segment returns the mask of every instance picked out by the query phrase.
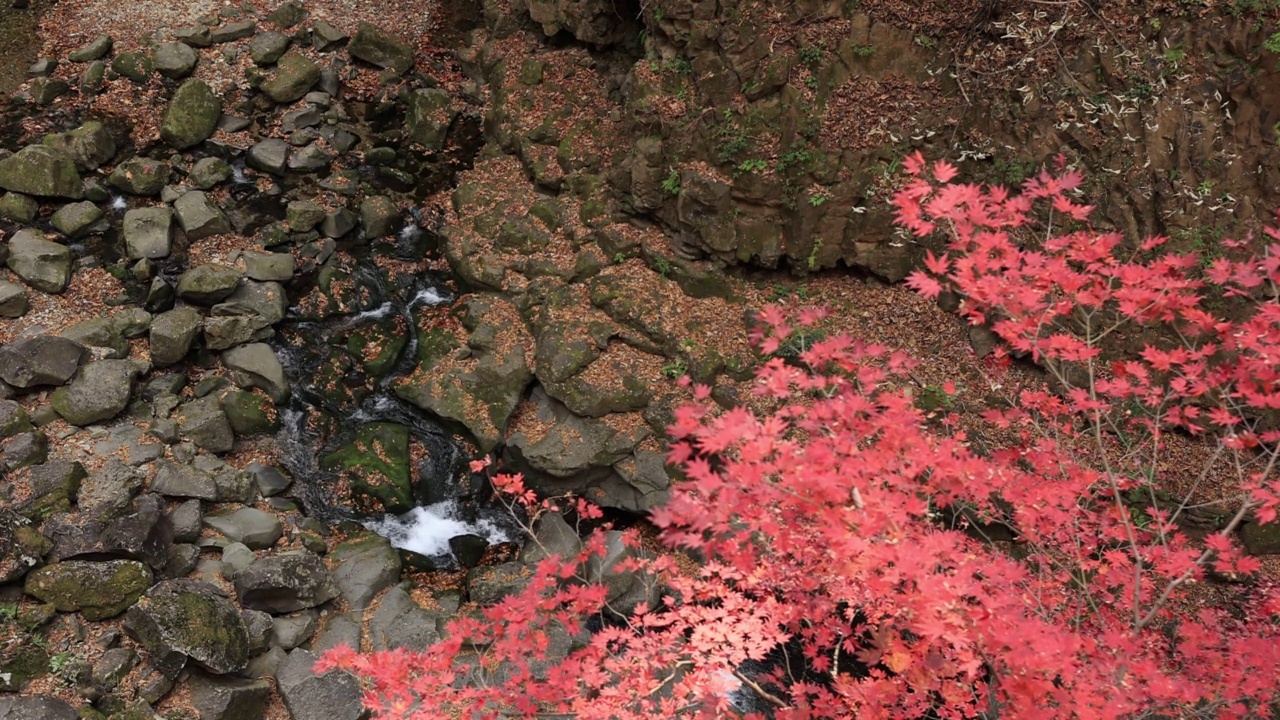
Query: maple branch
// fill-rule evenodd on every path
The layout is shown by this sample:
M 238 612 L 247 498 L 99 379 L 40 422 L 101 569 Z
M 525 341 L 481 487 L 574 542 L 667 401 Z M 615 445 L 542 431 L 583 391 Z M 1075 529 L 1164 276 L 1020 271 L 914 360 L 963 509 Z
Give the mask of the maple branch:
M 744 675 L 739 671 L 736 670 L 732 672 L 734 676 L 749 687 L 763 699 L 781 709 L 786 709 L 789 707 L 787 703 L 781 699 L 767 691 L 757 683 Z

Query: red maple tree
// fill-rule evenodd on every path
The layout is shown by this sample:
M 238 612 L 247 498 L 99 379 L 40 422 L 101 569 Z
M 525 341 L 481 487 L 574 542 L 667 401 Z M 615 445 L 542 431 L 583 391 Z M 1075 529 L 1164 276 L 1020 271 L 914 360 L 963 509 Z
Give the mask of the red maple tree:
M 1162 250 L 1163 237 L 1129 247 L 1122 236 L 1089 228 L 1090 207 L 1076 202 L 1082 176 L 1060 164 L 1025 183 L 1021 192 L 954 182 L 957 171 L 944 161 L 928 166 L 918 154 L 903 163 L 910 177 L 894 200 L 903 229 L 947 242 L 907 283 L 925 296 L 954 293 L 968 322 L 989 326 L 1003 341 L 988 369 L 994 387 L 1013 357 L 1029 356 L 1048 376 L 1045 387 L 1023 387 L 1004 405 L 973 419 L 921 408 L 904 381 L 912 359 L 887 347 L 811 332 L 825 313 L 767 308 L 760 314 L 756 340 L 769 359 L 759 372 L 754 408 L 718 409 L 703 386 L 670 426 L 670 462 L 686 476 L 650 518 L 665 544 L 700 558 L 696 571 L 666 555 L 637 554 L 617 566 L 659 583 L 661 599 L 652 606 L 614 607 L 595 567 L 607 551 L 604 534 L 593 532 L 579 557 L 542 560 L 524 591 L 452 623 L 447 639 L 422 653 L 330 651 L 320 668 L 348 668 L 369 681 L 368 705 L 388 717 L 764 718 L 1016 718 L 1265 717 L 1280 688 L 1279 596 L 1236 540 L 1242 523 L 1275 521 L 1280 397 L 1280 244 L 1251 256 L 1246 243 L 1223 243 L 1227 255 L 1210 262 Z M 1203 475 L 1231 492 L 1215 500 L 1224 520 L 1208 531 L 1187 530 L 1194 492 L 1170 496 L 1161 459 L 1173 438 L 1193 441 L 1204 453 Z M 534 515 L 567 506 L 564 499 L 537 499 L 516 476 L 500 475 L 497 486 Z M 1199 591 L 1211 574 L 1235 582 L 1216 603 Z M 978 444 L 969 432 L 975 421 L 1007 441 Z M 599 511 L 573 500 L 577 517 L 594 520 Z

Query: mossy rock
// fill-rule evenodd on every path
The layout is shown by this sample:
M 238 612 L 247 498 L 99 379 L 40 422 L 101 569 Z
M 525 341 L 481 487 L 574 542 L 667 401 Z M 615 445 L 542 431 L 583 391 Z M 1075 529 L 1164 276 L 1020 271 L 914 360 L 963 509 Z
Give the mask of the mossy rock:
M 184 149 L 201 143 L 215 132 L 218 120 L 222 110 L 221 101 L 209 86 L 202 80 L 193 78 L 183 83 L 173 95 L 162 121 L 160 132 L 162 139 L 170 145 L 178 149 Z
M 217 674 L 237 673 L 244 669 L 249 659 L 249 638 L 239 609 L 216 588 L 204 582 L 183 579 L 163 581 L 147 592 L 145 597 L 128 610 L 124 625 L 125 630 L 147 650 L 154 666 L 171 678 L 187 664 L 188 658 L 210 672 Z
M 372 323 L 351 331 L 347 341 L 348 352 L 360 362 L 365 372 L 372 377 L 382 377 L 391 370 L 408 342 L 408 334 L 405 320 L 401 316 L 397 315 L 383 321 Z
M 350 482 L 352 501 L 356 508 L 369 512 L 384 512 L 396 514 L 407 512 L 415 506 L 412 487 L 409 452 L 409 429 L 396 423 L 372 423 L 361 426 L 353 441 L 321 459 L 322 469 L 341 471 Z
M 140 562 L 129 560 L 108 561 L 64 561 L 31 572 L 26 576 L 25 589 L 27 593 L 52 604 L 61 612 L 80 612 L 88 620 L 100 620 L 116 616 L 132 606 L 152 583 L 151 569 Z
M 220 402 L 234 433 L 238 436 L 243 436 L 276 431 L 279 427 L 278 416 L 273 403 L 267 398 L 241 390 L 230 390 L 220 398 Z
M 23 692 L 31 682 L 49 674 L 49 655 L 46 650 L 32 643 L 30 637 L 12 627 L 8 633 L 0 639 L 0 692 Z

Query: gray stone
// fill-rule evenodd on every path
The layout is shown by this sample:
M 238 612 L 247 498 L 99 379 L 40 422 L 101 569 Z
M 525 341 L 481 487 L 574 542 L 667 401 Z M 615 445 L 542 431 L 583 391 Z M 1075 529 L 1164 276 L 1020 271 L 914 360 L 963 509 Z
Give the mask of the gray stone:
M 8 267 L 22 280 L 35 289 L 50 293 L 62 293 L 70 282 L 72 271 L 72 258 L 70 249 L 63 245 L 44 239 L 38 231 L 31 229 L 24 229 L 17 232 L 8 242 L 9 255 L 5 262 Z
M 70 340 L 52 335 L 41 335 L 15 341 L 0 347 L 0 380 L 14 387 L 24 389 L 42 385 L 63 385 L 74 375 L 86 353 L 85 348 Z
M 270 643 L 285 650 L 291 650 L 303 644 L 313 636 L 318 626 L 318 614 L 313 610 L 307 610 L 287 616 L 274 617 Z
M 356 227 L 357 217 L 350 209 L 343 207 L 326 214 L 321 222 L 320 231 L 325 237 L 339 239 L 351 232 Z
M 614 530 L 606 532 L 606 552 L 604 556 L 592 555 L 587 562 L 586 575 L 589 581 L 603 585 L 607 588 L 606 602 L 615 613 L 627 615 L 633 612 L 638 604 L 644 604 L 651 609 L 656 608 L 659 597 L 659 585 L 654 577 L 628 570 L 619 570 L 618 565 L 632 556 L 647 557 L 646 551 L 626 546 L 622 532 Z
M 239 542 L 252 549 L 267 549 L 274 545 L 283 535 L 283 530 L 280 520 L 274 515 L 249 507 L 243 507 L 230 513 L 214 515 L 207 515 L 202 519 L 205 526 L 212 528 L 234 542 Z
M 152 571 L 145 564 L 131 560 L 108 561 L 69 561 L 52 564 L 28 573 L 24 587 L 26 593 L 52 604 L 61 612 L 79 612 L 92 621 L 115 617 L 134 604 L 152 583 Z
M 292 483 L 292 479 L 286 475 L 278 468 L 274 466 L 268 466 L 253 462 L 248 465 L 247 469 L 251 474 L 261 496 L 269 498 L 286 491 Z
M 265 716 L 267 704 L 270 696 L 271 686 L 267 680 L 259 680 L 213 677 L 200 673 L 193 674 L 188 683 L 191 702 L 201 720 L 262 720 Z
M 22 406 L 15 401 L 3 398 L 0 402 L 0 439 L 7 438 L 20 433 L 30 431 L 33 427 L 29 415 Z
M 201 327 L 201 315 L 191 306 L 183 306 L 156 315 L 152 322 L 150 330 L 150 345 L 151 359 L 154 365 L 161 367 L 174 364 L 182 360 L 190 350 L 193 342 Z
M 64 701 L 53 697 L 38 695 L 24 695 L 22 696 L 0 696 L 0 720 L 75 720 L 79 717 L 74 709 Z
M 267 339 L 273 332 L 262 318 L 254 315 L 223 315 L 208 318 L 203 325 L 205 347 L 211 350 L 223 350 L 255 340 Z
M 110 68 L 120 75 L 128 78 L 136 83 L 143 84 L 147 83 L 150 79 L 154 69 L 152 58 L 144 51 L 118 53 L 112 60 Z
M 134 157 L 117 165 L 107 179 L 108 184 L 125 193 L 142 196 L 157 196 L 168 182 L 171 168 L 167 162 L 141 157 Z
M 111 50 L 113 46 L 113 39 L 109 36 L 104 34 L 98 36 L 93 40 L 68 54 L 68 61 L 83 63 L 101 59 L 107 55 Z
M 316 144 L 312 142 L 291 155 L 288 160 L 287 167 L 291 170 L 304 173 L 311 172 L 318 172 L 327 168 L 332 160 L 332 156 Z
M 233 580 L 236 575 L 255 561 L 257 557 L 253 550 L 243 542 L 232 542 L 222 548 L 221 556 L 222 568 L 221 573 L 226 580 Z M 259 612 L 257 611 L 244 611 L 248 612 Z
M 190 181 L 200 190 L 208 190 L 230 179 L 233 175 L 233 171 L 229 164 L 220 158 L 214 157 L 206 157 L 199 160 L 194 164 L 189 174 Z
M 287 142 L 278 138 L 269 138 L 258 143 L 249 148 L 246 157 L 246 164 L 252 168 L 275 175 L 283 175 L 287 166 L 290 147 Z
M 50 75 L 55 71 L 59 64 L 57 60 L 53 58 L 45 57 L 39 59 L 28 68 L 27 73 L 28 77 L 46 77 Z M 15 4 L 23 2 L 26 0 L 16 0 Z
M 275 613 L 287 613 L 318 606 L 332 599 L 339 594 L 323 559 L 309 553 L 285 553 L 269 557 L 261 558 L 238 574 L 235 581 L 236 591 L 242 605 L 249 608 Z
M 286 282 L 292 278 L 295 270 L 295 260 L 292 254 L 286 253 L 273 253 L 254 251 L 247 251 L 242 254 L 245 265 L 247 277 L 253 280 L 266 281 Z M 0 307 L 4 306 L 0 300 Z
M 104 124 L 98 121 L 87 121 L 80 127 L 70 132 L 46 135 L 42 141 L 44 145 L 60 150 L 70 155 L 78 170 L 84 172 L 93 171 L 113 158 L 117 150 L 114 140 Z
M 174 210 L 179 223 L 190 241 L 194 242 L 214 235 L 231 233 L 232 229 L 228 218 L 218 206 L 202 191 L 191 191 L 181 196 L 174 204 Z M 179 295 L 183 294 L 180 282 L 179 287 Z
M 445 91 L 438 89 L 418 89 L 409 94 L 407 122 L 408 139 L 430 150 L 438 150 L 443 148 L 449 128 L 458 112 L 452 108 L 451 98 Z
M 217 44 L 230 42 L 250 37 L 256 32 L 256 24 L 248 19 L 243 21 L 232 22 L 210 30 L 210 42 Z
M 136 665 L 139 659 L 138 655 L 133 649 L 120 647 L 107 650 L 93 665 L 92 670 L 91 682 L 95 690 L 105 693 L 115 688 L 120 682 Z
M 336 28 L 326 21 L 319 21 L 313 26 L 312 33 L 312 40 L 313 48 L 322 52 L 332 50 L 348 39 L 348 36 Z
M 124 216 L 122 232 L 125 240 L 127 254 L 130 259 L 159 259 L 168 257 L 171 251 L 171 243 L 173 212 L 168 206 L 127 210 Z
M 0 509 L 0 583 L 8 583 L 21 579 L 26 572 L 42 562 L 43 557 L 49 548 L 49 543 L 32 524 L 31 520 L 10 509 Z
M 396 225 L 400 219 L 400 210 L 391 199 L 385 196 L 372 196 L 367 198 L 361 203 L 360 210 L 361 225 L 367 238 L 371 239 L 384 237 L 397 231 Z
M 26 288 L 6 280 L 0 279 L 0 317 L 11 318 L 17 318 L 22 316 L 27 312 L 29 305 L 29 294 Z
M 290 44 L 290 37 L 275 31 L 265 31 L 256 35 L 248 44 L 250 55 L 254 62 L 259 65 L 269 65 L 278 61 L 288 49 Z
M 212 263 L 206 263 L 187 271 L 180 277 L 177 289 L 178 296 L 186 301 L 204 305 L 213 305 L 225 299 L 232 294 L 240 283 L 242 278 L 241 270 L 228 266 Z
M 70 89 L 70 84 L 61 78 L 51 77 L 41 77 L 33 79 L 29 85 L 29 93 L 32 101 L 38 106 L 47 106 Z
M 106 63 L 100 60 L 89 63 L 80 78 L 79 85 L 80 93 L 86 97 L 90 97 L 97 94 L 102 88 L 105 81 L 106 69 Z
M 344 541 L 330 555 L 333 579 L 349 607 L 356 610 L 363 609 L 381 592 L 399 581 L 401 570 L 400 556 L 387 539 L 372 533 L 362 533 Z
M 390 69 L 401 75 L 414 66 L 414 48 L 404 39 L 367 22 L 361 21 L 356 33 L 351 39 L 348 49 L 351 56 L 385 69 Z
M 202 528 L 202 507 L 199 499 L 192 499 L 178 504 L 169 514 L 170 523 L 172 527 L 175 541 L 184 543 L 193 542 L 198 538 Z M 153 489 L 163 492 L 153 485 Z
M 147 364 L 131 360 L 102 360 L 84 365 L 69 384 L 55 391 L 51 397 L 51 405 L 71 425 L 83 426 L 113 418 L 126 408 L 131 398 L 133 380 L 148 369 Z
M 160 129 L 161 139 L 175 148 L 184 149 L 197 145 L 214 134 L 221 112 L 221 102 L 215 93 L 202 79 L 194 78 L 185 82 L 175 91 L 163 118 Z
M 220 405 L 216 396 L 211 395 L 204 398 L 184 404 L 179 411 L 178 422 L 182 435 L 203 449 L 216 453 L 229 452 L 234 446 L 234 432 L 226 415 Z
M 190 74 L 195 68 L 198 61 L 198 55 L 192 47 L 184 43 L 178 42 L 167 42 L 159 45 L 154 49 L 153 60 L 156 70 L 162 75 L 171 79 L 180 79 Z
M 288 396 L 289 386 L 281 364 L 274 351 L 264 343 L 255 343 L 234 348 L 223 353 L 222 362 L 231 372 L 233 380 L 243 388 L 259 388 L 278 403 Z
M 176 463 L 168 459 L 157 461 L 155 474 L 151 484 L 151 490 L 167 497 L 194 498 L 212 501 L 218 499 L 218 488 L 212 476 L 190 465 Z
M 176 39 L 193 47 L 200 48 L 209 47 L 212 43 L 210 37 L 210 32 L 208 27 L 204 25 L 196 25 L 176 29 L 173 34 Z
M 287 299 L 283 286 L 276 282 L 266 281 L 244 280 L 232 294 L 214 306 L 211 311 L 214 316 L 226 316 L 249 315 L 261 318 L 266 325 L 271 325 L 283 320 L 287 311 Z
M 326 217 L 325 209 L 312 201 L 303 201 L 291 201 L 286 208 L 286 220 L 292 231 L 302 233 L 312 230 Z
M 559 513 L 543 513 L 534 524 L 532 541 L 527 543 L 521 551 L 521 560 L 528 565 L 535 565 L 550 556 L 559 556 L 566 559 L 575 557 L 582 548 L 581 538 Z
M 310 650 L 319 653 L 343 645 L 353 648 L 360 648 L 363 633 L 362 624 L 363 614 L 360 610 L 341 613 L 330 613 L 324 621 L 322 629 L 310 644 Z
M 249 635 L 250 645 L 250 654 L 255 655 L 266 651 L 270 644 L 270 636 L 273 625 L 273 619 L 270 614 L 261 611 L 245 609 L 240 612 Z M 250 671 L 249 676 L 255 677 Z
M 3 458 L 0 467 L 11 471 L 25 467 L 42 463 L 48 458 L 48 438 L 42 431 L 20 433 L 0 443 L 0 454 Z
M 440 627 L 442 614 L 428 611 L 419 606 L 404 589 L 395 586 L 383 596 L 369 621 L 367 635 L 374 651 L 384 651 L 402 648 L 412 651 L 423 651 L 441 639 Z
M 31 223 L 39 210 L 39 203 L 31 197 L 15 192 L 7 192 L 0 199 L 0 218 L 6 218 L 21 224 Z
M 168 560 L 164 568 L 164 576 L 169 579 L 184 577 L 190 574 L 199 564 L 201 553 L 200 547 L 190 543 L 176 543 L 169 546 L 168 551 Z
M 276 74 L 261 85 L 262 92 L 277 103 L 291 103 L 303 97 L 320 78 L 321 70 L 315 62 L 295 51 L 286 53 L 278 60 Z
M 86 201 L 67 204 L 54 213 L 50 220 L 52 226 L 64 235 L 73 239 L 78 238 L 85 234 L 103 217 L 103 213 L 94 203 Z
M 302 22 L 307 16 L 307 12 L 302 5 L 296 2 L 286 2 L 275 9 L 268 17 L 268 21 L 281 28 L 290 28 L 295 26 Z
M 0 161 L 0 189 L 36 196 L 60 197 L 78 200 L 83 197 L 83 185 L 73 159 L 66 153 L 43 145 L 31 145 Z
M 171 678 L 186 665 L 188 658 L 209 672 L 220 675 L 242 671 L 248 664 L 248 637 L 239 610 L 213 586 L 203 582 L 179 579 L 162 581 L 150 589 L 139 603 L 130 609 L 126 615 L 124 629 L 150 653 L 153 665 Z
M 508 562 L 497 565 L 472 568 L 467 575 L 469 595 L 472 601 L 482 606 L 491 605 L 510 595 L 520 592 L 528 583 L 531 577 L 531 572 L 528 567 L 518 562 Z
M 276 673 L 277 687 L 293 720 L 364 720 L 370 716 L 361 701 L 363 693 L 360 684 L 353 675 L 340 671 L 334 671 L 319 676 L 312 670 L 318 657 L 305 650 L 295 648 L 280 665 Z
M 244 674 L 251 678 L 264 679 L 269 678 L 274 679 L 279 667 L 287 657 L 287 652 L 278 647 L 270 647 L 263 653 L 251 659 L 249 665 Z
M 59 334 L 88 348 L 100 348 L 108 350 L 107 358 L 121 359 L 128 356 L 130 348 L 123 332 L 123 325 L 115 317 L 99 317 L 82 321 L 64 330 Z

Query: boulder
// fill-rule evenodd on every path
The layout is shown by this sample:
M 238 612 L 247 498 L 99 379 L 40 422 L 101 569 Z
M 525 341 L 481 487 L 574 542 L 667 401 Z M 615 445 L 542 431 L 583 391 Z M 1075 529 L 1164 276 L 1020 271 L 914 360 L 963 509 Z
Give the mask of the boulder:
M 315 143 L 311 143 L 300 149 L 289 157 L 287 164 L 288 169 L 303 173 L 318 172 L 327 168 L 333 159 L 332 155 Z
M 492 605 L 509 596 L 519 593 L 528 583 L 532 576 L 530 568 L 521 563 L 514 561 L 491 566 L 476 567 L 468 571 L 467 577 L 469 598 L 480 606 Z
M 178 579 L 163 581 L 154 586 L 126 615 L 124 629 L 148 651 L 153 665 L 167 676 L 174 677 L 191 660 L 210 673 L 221 675 L 240 672 L 247 666 L 249 658 L 248 634 L 239 609 L 214 586 L 195 580 Z
M 78 170 L 82 172 L 91 172 L 111 160 L 117 152 L 117 147 L 111 135 L 103 123 L 96 121 L 86 121 L 81 127 L 69 132 L 46 135 L 42 141 L 44 145 L 60 150 L 70 156 Z
M 104 34 L 98 36 L 93 40 L 68 54 L 67 59 L 72 62 L 85 63 L 100 59 L 106 56 L 113 47 L 113 39 L 109 36 Z
M 264 720 L 272 685 L 265 679 L 243 679 L 212 676 L 202 673 L 194 673 L 187 684 L 192 707 L 197 711 L 200 720 Z
M 230 349 L 222 354 L 222 362 L 230 371 L 233 379 L 240 387 L 261 389 L 277 403 L 282 402 L 289 394 L 289 385 L 279 359 L 269 345 L 262 343 L 254 343 Z
M 280 521 L 276 516 L 251 507 L 241 507 L 229 513 L 203 516 L 203 524 L 212 528 L 233 542 L 243 543 L 249 549 L 266 549 L 271 547 L 283 536 L 283 529 Z
M 372 196 L 367 198 L 361 203 L 360 210 L 361 225 L 365 235 L 369 239 L 384 237 L 393 233 L 397 230 L 396 226 L 400 218 L 400 210 L 391 199 L 385 196 Z
M 42 385 L 63 385 L 75 374 L 86 354 L 85 348 L 72 340 L 50 335 L 40 335 L 14 341 L 0 347 L 0 380 L 14 387 L 24 389 Z
M 278 61 L 288 49 L 290 44 L 290 37 L 275 31 L 265 31 L 254 36 L 248 45 L 250 56 L 257 65 L 269 65 Z
M 90 620 L 101 620 L 119 615 L 135 603 L 152 583 L 152 570 L 142 563 L 131 560 L 91 561 L 73 561 L 52 564 L 28 573 L 24 587 L 26 593 L 53 605 L 61 612 L 79 612 Z
M 250 37 L 256 32 L 256 24 L 250 20 L 230 22 L 222 26 L 210 29 L 210 41 L 215 44 L 231 42 Z
M 230 179 L 233 175 L 233 171 L 229 164 L 221 158 L 213 157 L 205 157 L 197 161 L 192 167 L 188 176 L 193 185 L 200 190 L 208 190 Z
M 10 240 L 8 245 L 9 255 L 5 263 L 20 279 L 35 289 L 50 293 L 62 293 L 69 284 L 72 273 L 72 256 L 69 247 L 44 239 L 38 231 L 31 229 L 24 229 L 17 232 Z
M 414 66 L 414 48 L 404 39 L 367 22 L 362 21 L 348 46 L 348 51 L 352 57 L 368 62 L 382 68 L 392 70 L 398 74 L 402 74 Z
M 171 251 L 171 244 L 173 213 L 169 207 L 161 207 L 132 209 L 125 212 L 122 230 L 129 259 L 159 259 L 168 257 Z
M 246 270 L 246 276 L 253 280 L 262 281 L 287 282 L 292 279 L 295 269 L 295 259 L 291 253 L 274 253 L 254 251 L 245 251 L 242 255 Z
M 252 168 L 275 175 L 283 175 L 286 169 L 290 150 L 289 144 L 284 140 L 277 138 L 270 138 L 257 143 L 249 148 L 246 157 L 246 164 Z
M 151 56 L 144 51 L 120 53 L 113 58 L 111 64 L 111 69 L 120 75 L 128 78 L 136 83 L 143 84 L 149 81 L 154 70 L 154 65 Z
M 155 49 L 153 55 L 154 66 L 161 75 L 171 79 L 180 79 L 190 74 L 194 69 L 198 61 L 198 55 L 192 47 L 184 43 L 178 42 L 160 43 Z
M 82 321 L 63 330 L 60 335 L 76 342 L 88 348 L 104 349 L 108 351 L 107 357 L 117 359 L 127 358 L 130 348 L 128 342 L 124 335 L 125 325 L 115 317 L 97 317 Z
M 36 196 L 60 197 L 78 200 L 83 197 L 83 185 L 74 161 L 67 153 L 42 145 L 31 145 L 0 161 L 0 189 Z
M 0 583 L 9 583 L 20 579 L 33 567 L 41 563 L 50 546 L 48 542 L 30 520 L 11 509 L 0 509 Z
M 295 648 L 280 665 L 276 674 L 277 685 L 292 720 L 365 720 L 370 714 L 362 705 L 363 690 L 355 677 L 346 672 L 334 671 L 318 676 L 313 669 L 317 656 L 305 650 Z
M 429 611 L 418 605 L 404 589 L 395 586 L 380 599 L 378 607 L 372 614 L 368 624 L 368 636 L 374 652 L 403 648 L 412 651 L 424 651 L 442 638 L 440 630 L 442 613 Z
M 151 360 L 155 366 L 160 367 L 174 364 L 182 360 L 190 350 L 193 342 L 201 327 L 201 315 L 191 306 L 183 306 L 156 315 L 152 322 L 150 330 L 150 346 Z
M 171 168 L 167 162 L 141 157 L 135 157 L 118 164 L 107 178 L 108 185 L 128 194 L 142 196 L 157 196 L 168 182 Z
M 328 238 L 339 239 L 351 232 L 356 227 L 357 215 L 344 206 L 326 214 L 320 225 L 320 233 Z
M 40 695 L 26 695 L 0 697 L 0 720 L 76 720 L 80 717 L 72 707 L 62 700 L 52 697 Z
M 312 29 L 312 44 L 315 49 L 322 52 L 332 50 L 348 39 L 347 35 L 327 22 L 322 20 L 315 23 Z
M 290 229 L 295 232 L 304 233 L 313 229 L 325 218 L 326 212 L 322 206 L 310 201 L 302 200 L 289 202 L 286 208 L 286 220 Z
M 39 203 L 34 199 L 21 193 L 7 192 L 0 199 L 0 218 L 6 218 L 20 224 L 29 224 L 34 220 L 39 210 Z
M 318 613 L 313 609 L 286 616 L 274 618 L 270 641 L 272 645 L 286 650 L 291 650 L 301 645 L 313 636 L 318 626 Z
M 333 578 L 342 596 L 352 610 L 364 609 L 379 593 L 400 581 L 401 561 L 399 554 L 387 539 L 373 533 L 363 533 L 351 537 L 339 544 L 329 556 Z
M 338 596 L 338 590 L 324 561 L 316 555 L 304 553 L 285 553 L 259 559 L 236 575 L 235 588 L 241 604 L 248 608 L 274 613 L 287 613 L 318 606 Z
M 396 423 L 378 422 L 359 425 L 354 438 L 348 443 L 321 459 L 321 468 L 339 472 L 343 479 L 342 485 L 350 488 L 350 503 L 359 512 L 381 512 L 398 514 L 407 512 L 416 506 L 410 470 L 409 443 L 409 429 Z
M 75 239 L 87 234 L 92 228 L 103 216 L 103 212 L 94 203 L 87 201 L 82 201 L 65 205 L 53 214 L 50 220 L 52 226 L 68 238 Z
M 156 464 L 156 471 L 151 483 L 151 490 L 166 497 L 191 498 L 213 501 L 218 500 L 218 489 L 214 478 L 206 472 L 187 464 L 180 464 L 168 459 L 161 459 Z M 195 538 L 183 536 L 182 540 L 192 540 Z M 199 514 L 198 504 L 195 511 Z
M 288 52 L 278 60 L 276 74 L 261 85 L 261 90 L 276 103 L 291 103 L 303 97 L 320 78 L 321 70 L 316 63 L 298 52 Z
M 161 138 L 170 145 L 179 149 L 195 146 L 211 136 L 215 132 L 222 107 L 221 102 L 211 88 L 202 80 L 194 78 L 187 81 L 176 90 L 163 117 L 160 130 Z
M 202 191 L 191 191 L 184 194 L 174 202 L 174 211 L 179 223 L 190 241 L 194 242 L 214 235 L 230 233 L 232 229 L 228 218 L 218 206 Z M 181 295 L 181 283 L 178 291 Z
M 212 263 L 205 263 L 187 271 L 180 277 L 177 289 L 178 297 L 189 302 L 204 305 L 213 305 L 225 299 L 232 294 L 240 283 L 242 278 L 242 272 L 234 267 Z
M 4 399 L 0 401 L 0 439 L 5 439 L 20 433 L 31 431 L 33 427 L 29 415 L 21 405 L 14 400 Z
M 229 452 L 234 446 L 234 431 L 216 396 L 209 395 L 203 398 L 185 404 L 179 409 L 178 422 L 182 435 L 200 447 L 214 453 Z
M 51 397 L 51 405 L 69 424 L 83 426 L 113 418 L 126 408 L 131 397 L 133 380 L 149 369 L 147 364 L 132 360 L 102 360 L 84 365 L 68 386 L 57 389 Z
M 420 89 L 412 91 L 408 99 L 407 127 L 409 140 L 423 146 L 429 150 L 440 150 L 444 145 L 448 130 L 458 113 L 452 106 L 452 101 L 448 93 L 439 89 Z
M 0 317 L 9 318 L 17 318 L 23 316 L 29 308 L 29 293 L 25 287 L 5 280 L 0 280 Z

